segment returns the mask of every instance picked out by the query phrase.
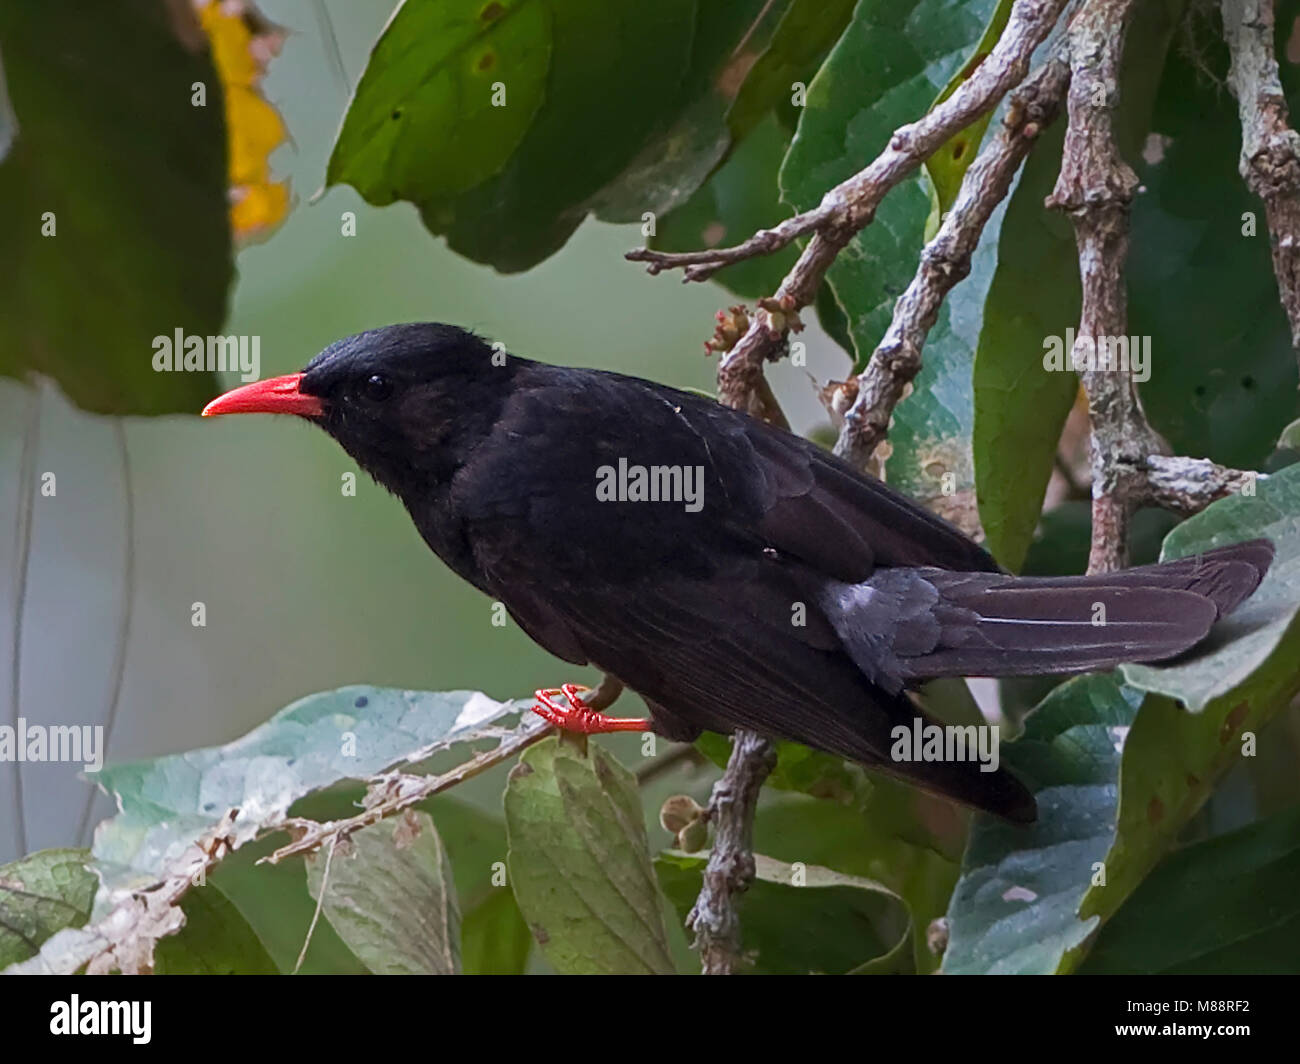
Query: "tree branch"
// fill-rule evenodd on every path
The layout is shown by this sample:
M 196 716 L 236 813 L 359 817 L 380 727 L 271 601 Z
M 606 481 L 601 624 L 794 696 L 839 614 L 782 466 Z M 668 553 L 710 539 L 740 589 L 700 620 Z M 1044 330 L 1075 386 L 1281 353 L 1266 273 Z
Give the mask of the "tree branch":
M 887 434 L 892 412 L 921 368 L 922 347 L 950 290 L 970 273 L 972 255 L 994 210 L 1005 197 L 1017 172 L 1042 129 L 1056 118 L 1070 80 L 1069 66 L 1055 57 L 1038 70 L 1012 96 L 999 133 L 992 143 L 982 150 L 965 175 L 957 198 L 934 238 L 924 247 L 916 275 L 895 305 L 890 326 L 857 380 L 856 396 L 846 413 L 834 453 L 865 470 L 876 448 Z
M 640 249 L 627 254 L 630 260 L 647 262 L 650 273 L 683 266 L 686 280 L 704 280 L 723 266 L 783 248 L 802 235 L 812 237 L 772 299 L 761 300 L 738 341 L 721 358 L 718 369 L 719 400 L 766 420 L 782 420 L 763 375 L 763 362 L 781 357 L 790 331 L 801 327 L 797 312 L 812 302 L 829 266 L 854 234 L 869 224 L 882 198 L 955 134 L 978 119 L 1024 78 L 1033 51 L 1049 34 L 1068 0 L 1017 0 L 1000 40 L 971 76 L 948 98 L 916 122 L 896 130 L 886 148 L 868 167 L 828 192 L 817 208 L 758 234 L 734 248 L 677 254 Z M 754 733 L 738 731 L 729 765 L 712 793 L 708 814 L 714 825 L 715 837 L 700 895 L 688 919 L 707 975 L 733 973 L 739 960 L 740 932 L 734 901 L 753 881 L 752 822 L 760 788 L 776 761 L 772 742 Z M 1030 141 L 1035 133 L 1025 121 L 1019 139 Z M 937 258 L 932 268 L 943 270 Z
M 1185 517 L 1195 514 L 1213 502 L 1234 494 L 1251 494 L 1257 480 L 1267 479 L 1266 474 L 1225 468 L 1207 459 L 1151 455 L 1145 460 L 1147 488 L 1145 500 Z
M 290 856 L 306 854 L 386 818 L 396 815 L 432 796 L 501 764 L 557 731 L 556 727 L 540 718 L 526 715 L 515 729 L 502 733 L 496 747 L 478 754 L 447 772 L 434 776 L 413 775 L 396 769 L 372 779 L 364 801 L 365 809 L 354 817 L 323 823 L 304 818 L 290 818 L 275 826 L 275 830 L 289 830 L 294 836 L 293 840 L 257 862 L 274 864 Z M 599 684 L 582 699 L 591 710 L 603 712 L 619 697 L 625 686 L 616 678 L 606 673 Z
M 647 262 L 650 273 L 683 266 L 687 280 L 704 280 L 725 265 L 783 248 L 799 236 L 813 235 L 768 306 L 758 308 L 745 334 L 721 360 L 718 373 L 720 401 L 762 417 L 762 409 L 754 398 L 761 386 L 763 362 L 781 357 L 791 325 L 798 323 L 797 312 L 812 302 L 828 268 L 853 235 L 870 223 L 882 198 L 955 134 L 993 108 L 1025 76 L 1032 53 L 1052 30 L 1068 0 L 1015 0 L 1006 28 L 990 53 L 952 95 L 914 123 L 898 128 L 881 154 L 864 169 L 828 192 L 817 208 L 757 234 L 739 246 L 703 252 L 669 253 L 640 248 L 627 254 L 630 260 Z
M 696 935 L 694 946 L 699 950 L 704 975 L 734 974 L 740 959 L 740 925 L 734 902 L 752 883 L 755 873 L 752 842 L 754 812 L 763 783 L 776 764 L 775 745 L 763 737 L 749 731 L 738 731 L 725 774 L 714 787 L 706 813 L 714 826 L 714 840 L 704 874 L 702 889 L 685 923 Z
M 398 814 L 428 798 L 466 780 L 474 777 L 507 760 L 555 732 L 555 726 L 539 718 L 525 722 L 506 737 L 493 749 L 481 753 L 446 773 L 434 776 L 417 776 L 396 770 L 377 777 L 370 785 L 366 797 L 367 807 L 360 813 L 342 820 L 319 822 L 304 818 L 289 818 L 274 826 L 276 831 L 287 830 L 294 836 L 293 840 L 257 862 L 275 864 L 294 855 L 305 855 L 384 819 Z
M 1168 444 L 1146 423 L 1127 358 L 1120 359 L 1118 341 L 1127 336 L 1127 312 L 1124 273 L 1129 244 L 1129 212 L 1139 179 L 1120 155 L 1113 137 L 1112 114 L 1118 95 L 1118 77 L 1124 38 L 1135 0 L 1087 0 L 1072 22 L 1068 43 L 1072 73 L 1067 102 L 1069 117 L 1060 175 L 1046 206 L 1068 213 L 1075 229 L 1082 289 L 1082 310 L 1072 357 L 1088 398 L 1091 428 L 1090 451 L 1092 474 L 1092 541 L 1088 572 L 1112 571 L 1126 565 L 1128 520 L 1146 489 L 1146 459 L 1151 454 L 1169 454 Z
M 1289 112 L 1280 81 L 1274 46 L 1274 8 L 1272 0 L 1223 0 L 1221 9 L 1225 37 L 1232 56 L 1228 82 L 1238 102 L 1243 137 L 1238 169 L 1250 190 L 1264 201 L 1274 270 L 1282 305 L 1290 324 L 1293 347 L 1300 357 L 1300 135 L 1288 126 Z

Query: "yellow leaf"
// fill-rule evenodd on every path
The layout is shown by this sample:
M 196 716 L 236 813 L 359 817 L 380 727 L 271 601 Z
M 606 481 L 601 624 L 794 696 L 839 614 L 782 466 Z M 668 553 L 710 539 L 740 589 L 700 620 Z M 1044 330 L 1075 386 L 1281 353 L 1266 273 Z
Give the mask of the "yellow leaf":
M 231 223 L 236 239 L 242 242 L 266 236 L 286 218 L 289 205 L 289 181 L 272 181 L 269 155 L 287 139 L 287 131 L 279 112 L 261 95 L 260 82 L 270 61 L 279 53 L 286 33 L 264 17 L 250 0 L 194 0 L 200 20 L 211 46 L 214 63 L 223 85 L 228 141 Z

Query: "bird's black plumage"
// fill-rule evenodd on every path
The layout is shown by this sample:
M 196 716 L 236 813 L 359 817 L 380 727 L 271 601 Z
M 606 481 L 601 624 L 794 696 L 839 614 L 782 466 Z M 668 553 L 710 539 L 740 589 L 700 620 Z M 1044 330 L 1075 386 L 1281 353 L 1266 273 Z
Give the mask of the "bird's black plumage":
M 923 715 L 906 691 L 929 677 L 1082 672 L 1132 660 L 1160 660 L 1189 649 L 1257 586 L 1273 555 L 1265 540 L 1234 546 L 1189 560 L 1095 577 L 1020 579 L 1002 573 L 989 555 L 949 524 L 810 443 L 698 396 L 625 375 L 547 365 L 514 357 L 451 325 L 413 324 L 375 330 L 337 342 L 308 364 L 297 386 L 320 403 L 313 419 L 405 504 L 425 542 L 464 579 L 501 602 L 532 639 L 566 662 L 596 665 L 646 698 L 657 731 L 675 739 L 743 727 L 841 754 L 963 802 L 1021 821 L 1034 818 L 1033 797 L 1005 768 L 990 774 L 971 762 L 891 762 L 891 729 Z M 608 501 L 597 496 L 600 469 L 626 465 L 700 470 L 703 497 L 694 512 L 678 501 Z

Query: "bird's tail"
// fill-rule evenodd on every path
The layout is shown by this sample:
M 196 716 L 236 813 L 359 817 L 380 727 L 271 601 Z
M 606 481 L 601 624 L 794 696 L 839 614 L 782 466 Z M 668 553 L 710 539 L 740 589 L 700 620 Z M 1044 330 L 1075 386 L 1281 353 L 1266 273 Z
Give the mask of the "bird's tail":
M 918 570 L 938 594 L 925 610 L 929 632 L 910 647 L 893 641 L 899 674 L 906 684 L 939 676 L 1007 676 L 1072 673 L 1110 668 L 1125 662 L 1151 662 L 1173 658 L 1203 640 L 1216 620 L 1231 612 L 1257 589 L 1274 558 L 1273 544 L 1258 538 L 1174 561 L 1092 576 L 1050 577 L 1013 577 L 1000 574 Z

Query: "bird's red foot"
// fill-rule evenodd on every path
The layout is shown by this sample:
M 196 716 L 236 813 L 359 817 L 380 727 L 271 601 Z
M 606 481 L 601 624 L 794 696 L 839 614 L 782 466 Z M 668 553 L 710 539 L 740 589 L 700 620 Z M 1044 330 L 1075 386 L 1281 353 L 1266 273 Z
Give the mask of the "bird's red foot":
M 563 730 L 583 734 L 595 734 L 628 731 L 646 732 L 651 729 L 650 720 L 643 718 L 610 718 L 590 708 L 580 697 L 580 692 L 588 689 L 574 684 L 564 684 L 560 689 L 541 689 L 534 692 L 538 702 L 531 710 Z M 562 696 L 564 703 L 558 701 Z

